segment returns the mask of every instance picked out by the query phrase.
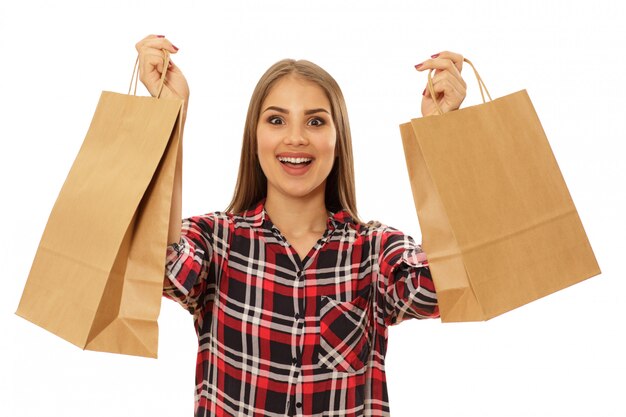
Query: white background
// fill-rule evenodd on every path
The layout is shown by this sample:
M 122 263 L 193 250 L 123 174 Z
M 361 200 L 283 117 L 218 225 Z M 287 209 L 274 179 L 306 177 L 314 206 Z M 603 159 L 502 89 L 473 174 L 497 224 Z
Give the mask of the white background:
M 0 416 L 192 416 L 196 342 L 191 316 L 169 300 L 162 303 L 159 360 L 83 351 L 14 315 L 47 218 L 87 130 L 101 90 L 126 92 L 136 54 L 133 44 L 147 34 L 165 34 L 181 49 L 173 59 L 186 73 L 192 92 L 185 136 L 183 216 L 225 209 L 234 185 L 245 112 L 255 82 L 269 65 L 284 57 L 312 59 L 333 74 L 345 92 L 353 130 L 360 213 L 364 219 L 377 219 L 420 238 L 397 124 L 418 116 L 425 75 L 414 71 L 414 65 L 445 49 L 461 52 L 475 62 L 493 96 L 501 96 L 526 88 L 533 100 L 604 274 L 484 323 L 458 324 L 411 320 L 391 329 L 387 365 L 392 416 L 626 416 L 626 371 L 624 253 L 625 170 L 624 165 L 626 35 L 624 6 L 619 1 L 322 1 L 312 2 L 256 1 L 90 1 L 3 1 L 0 7 L 0 117 L 1 125 L 0 178 L 2 190 L 0 241 L 3 289 L 0 296 Z M 470 92 L 464 106 L 480 102 L 471 72 L 465 70 Z

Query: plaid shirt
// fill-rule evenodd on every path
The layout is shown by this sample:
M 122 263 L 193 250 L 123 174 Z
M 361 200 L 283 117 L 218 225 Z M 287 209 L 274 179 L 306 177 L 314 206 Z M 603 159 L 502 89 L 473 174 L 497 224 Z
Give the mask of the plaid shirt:
M 387 226 L 355 223 L 346 211 L 341 211 L 328 218 L 326 232 L 302 260 L 270 220 L 261 201 L 256 207 L 240 215 L 218 212 L 183 220 L 181 241 L 168 247 L 166 274 L 172 284 L 164 288 L 164 294 L 184 306 L 193 315 L 199 340 L 196 377 L 196 416 L 390 416 L 384 362 L 387 345 L 387 327 L 408 318 L 438 317 L 435 291 L 424 254 L 409 236 Z

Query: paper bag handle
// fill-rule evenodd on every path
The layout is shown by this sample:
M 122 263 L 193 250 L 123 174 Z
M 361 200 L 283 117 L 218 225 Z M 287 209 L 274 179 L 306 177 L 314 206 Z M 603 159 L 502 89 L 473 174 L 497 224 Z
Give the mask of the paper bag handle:
M 487 88 L 479 74 L 474 66 L 471 61 L 464 57 L 464 61 L 471 66 L 474 72 L 477 79 L 483 103 L 487 103 L 486 102 L 484 93 L 485 91 L 490 101 L 492 101 L 491 95 L 489 93 Z M 437 110 L 440 115 L 443 113 L 436 99 L 436 95 L 432 81 L 432 76 L 433 68 L 428 73 L 428 88 L 431 95 L 433 99 Z
M 163 72 L 162 72 L 158 90 L 155 97 L 159 99 L 164 85 L 166 75 L 170 60 L 170 54 L 166 49 L 162 49 L 164 54 L 163 59 Z M 130 95 L 132 87 L 134 81 L 134 88 L 133 95 L 137 96 L 136 95 L 138 80 L 139 73 L 138 68 L 139 60 L 139 56 L 138 56 L 135 63 L 132 76 L 131 77 L 131 81 L 129 86 L 128 95 Z

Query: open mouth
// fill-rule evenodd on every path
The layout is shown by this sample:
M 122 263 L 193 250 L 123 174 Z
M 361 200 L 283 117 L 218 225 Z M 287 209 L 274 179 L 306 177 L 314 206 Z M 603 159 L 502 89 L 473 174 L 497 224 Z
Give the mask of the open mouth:
M 282 164 L 293 168 L 297 168 L 304 167 L 310 165 L 313 160 L 312 158 L 304 158 L 300 157 L 296 158 L 286 157 L 278 157 L 278 159 Z

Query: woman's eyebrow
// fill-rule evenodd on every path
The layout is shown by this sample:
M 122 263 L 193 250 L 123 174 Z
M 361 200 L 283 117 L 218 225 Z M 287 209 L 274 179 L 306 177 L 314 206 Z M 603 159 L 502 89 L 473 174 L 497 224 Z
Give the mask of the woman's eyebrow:
M 306 115 L 314 114 L 315 113 L 324 112 L 328 114 L 330 114 L 331 113 L 327 110 L 323 108 L 318 108 L 314 109 L 307 110 L 303 113 Z
M 276 106 L 269 106 L 262 112 L 265 112 L 269 110 L 273 110 L 284 114 L 289 114 L 289 110 Z M 307 110 L 303 113 L 306 115 L 315 114 L 315 113 L 324 112 L 328 114 L 330 114 L 331 113 L 327 110 L 323 108 L 317 108 L 313 109 Z

